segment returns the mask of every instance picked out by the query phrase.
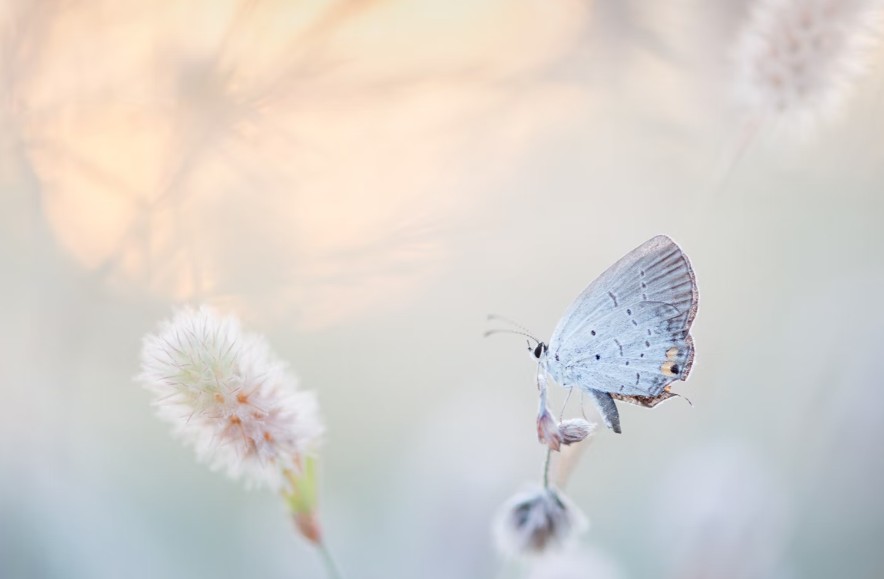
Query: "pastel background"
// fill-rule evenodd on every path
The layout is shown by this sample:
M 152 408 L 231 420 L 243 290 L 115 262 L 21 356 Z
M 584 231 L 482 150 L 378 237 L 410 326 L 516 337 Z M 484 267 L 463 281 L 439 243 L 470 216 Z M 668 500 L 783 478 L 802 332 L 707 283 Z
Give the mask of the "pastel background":
M 293 531 L 276 496 L 250 491 L 197 463 L 153 415 L 149 394 L 134 384 L 141 338 L 179 303 L 209 303 L 240 316 L 247 329 L 262 333 L 320 401 L 327 428 L 322 454 L 322 515 L 329 543 L 350 578 L 516 577 L 523 570 L 496 555 L 488 526 L 498 505 L 539 474 L 543 453 L 534 436 L 534 367 L 519 336 L 482 337 L 489 312 L 510 316 L 546 340 L 571 299 L 610 263 L 656 233 L 672 235 L 692 259 L 701 292 L 694 331 L 698 359 L 689 381 L 676 387 L 694 406 L 676 399 L 653 410 L 622 406 L 623 435 L 601 431 L 587 448 L 566 489 L 593 524 L 579 547 L 619 578 L 870 578 L 884 576 L 884 411 L 879 361 L 884 353 L 884 67 L 884 52 L 873 44 L 840 108 L 798 135 L 768 123 L 758 130 L 732 98 L 733 48 L 749 13 L 745 2 L 599 0 L 158 1 L 11 0 L 0 8 L 0 578 L 323 577 L 318 557 Z

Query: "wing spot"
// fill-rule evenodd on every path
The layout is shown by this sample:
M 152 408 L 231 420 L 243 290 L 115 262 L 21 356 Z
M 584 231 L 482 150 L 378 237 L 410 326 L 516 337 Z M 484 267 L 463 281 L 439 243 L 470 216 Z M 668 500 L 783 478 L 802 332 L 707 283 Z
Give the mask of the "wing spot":
M 650 344 L 649 341 L 645 341 L 646 348 L 650 348 Z
M 640 276 L 643 277 L 645 276 L 645 270 L 640 270 Z
M 614 306 L 617 307 L 618 305 L 618 303 L 616 297 L 613 293 L 609 291 L 608 293 L 609 297 L 613 300 Z
M 629 307 L 626 311 L 627 315 L 631 316 L 632 314 L 631 308 L 630 310 Z
M 662 364 L 660 368 L 662 374 L 666 376 L 677 376 L 679 369 L 678 365 L 671 361 L 667 361 Z
M 628 359 L 625 363 L 626 366 L 629 366 L 630 365 L 630 361 Z
M 638 326 L 638 322 L 634 319 L 632 320 L 631 320 L 633 325 L 637 327 Z
M 596 336 L 596 332 L 595 330 L 591 330 L 591 334 L 592 336 Z
M 623 355 L 623 348 L 621 343 L 616 339 L 615 338 L 615 343 L 618 347 L 621 358 Z
M 652 334 L 652 332 L 650 328 L 648 328 L 647 331 L 648 336 L 651 336 Z
M 641 283 L 641 285 L 642 289 L 646 289 L 647 285 L 643 280 Z
M 640 373 L 637 372 L 636 375 L 636 384 L 634 385 L 638 386 L 640 381 Z
M 645 354 L 643 353 L 641 353 L 640 356 L 642 358 L 644 358 Z
M 601 356 L 598 354 L 596 354 L 595 357 L 596 360 L 600 360 Z

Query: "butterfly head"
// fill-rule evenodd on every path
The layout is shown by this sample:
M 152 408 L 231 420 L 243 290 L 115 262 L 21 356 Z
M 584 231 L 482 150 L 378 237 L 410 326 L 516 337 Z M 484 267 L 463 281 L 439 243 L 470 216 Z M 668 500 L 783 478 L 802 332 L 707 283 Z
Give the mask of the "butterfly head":
M 548 345 L 542 342 L 538 342 L 536 346 L 533 349 L 533 356 L 539 360 L 543 354 L 545 354 L 548 350 Z M 529 351 L 531 348 L 529 344 Z

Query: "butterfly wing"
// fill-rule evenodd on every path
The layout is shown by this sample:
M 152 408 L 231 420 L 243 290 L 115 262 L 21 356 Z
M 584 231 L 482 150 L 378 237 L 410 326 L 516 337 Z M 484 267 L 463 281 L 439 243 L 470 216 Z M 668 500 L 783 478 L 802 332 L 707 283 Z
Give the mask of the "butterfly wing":
M 619 260 L 586 288 L 568 309 L 556 328 L 550 341 L 547 363 L 551 373 L 563 386 L 577 385 L 585 389 L 614 394 L 625 400 L 632 398 L 653 399 L 666 395 L 665 390 L 672 381 L 686 379 L 692 367 L 694 349 L 689 330 L 697 310 L 698 292 L 689 259 L 669 237 L 660 235 L 646 242 Z

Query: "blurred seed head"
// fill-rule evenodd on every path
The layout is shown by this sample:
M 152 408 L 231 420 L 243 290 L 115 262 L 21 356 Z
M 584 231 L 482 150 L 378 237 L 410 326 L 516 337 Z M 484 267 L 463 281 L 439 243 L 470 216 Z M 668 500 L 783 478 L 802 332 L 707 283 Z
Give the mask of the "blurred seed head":
M 551 487 L 517 494 L 506 503 L 497 516 L 494 527 L 495 538 L 500 551 L 508 556 L 535 555 L 564 547 L 588 527 L 587 520 L 577 507 L 556 490 Z
M 806 130 L 820 117 L 829 116 L 837 110 L 855 80 L 863 72 L 872 32 L 879 20 L 881 11 L 874 9 L 881 4 L 871 0 L 756 0 L 735 47 L 735 98 L 756 121 L 782 121 L 791 128 Z
M 568 445 L 583 441 L 594 432 L 596 425 L 580 418 L 563 420 L 558 427 L 558 433 L 561 440 L 562 444 Z
M 199 458 L 215 469 L 222 469 L 235 478 L 243 477 L 252 486 L 265 486 L 282 491 L 287 481 L 286 473 L 299 471 L 302 457 L 315 450 L 323 429 L 318 413 L 318 405 L 313 393 L 297 391 L 295 378 L 271 352 L 261 336 L 242 332 L 238 321 L 233 317 L 220 315 L 208 307 L 197 309 L 185 308 L 177 311 L 171 319 L 162 322 L 158 331 L 145 337 L 141 354 L 141 372 L 137 379 L 143 386 L 155 394 L 154 404 L 160 417 L 173 425 L 175 433 L 187 444 L 194 446 Z

